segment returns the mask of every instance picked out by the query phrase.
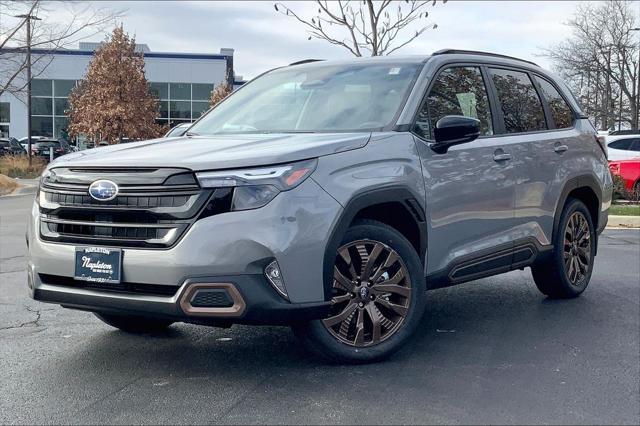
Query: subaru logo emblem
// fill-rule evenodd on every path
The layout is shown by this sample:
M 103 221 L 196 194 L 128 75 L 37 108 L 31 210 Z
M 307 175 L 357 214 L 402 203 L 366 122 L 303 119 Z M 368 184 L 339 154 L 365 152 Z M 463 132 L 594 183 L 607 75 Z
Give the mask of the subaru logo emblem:
M 365 299 L 368 297 L 369 291 L 367 287 L 363 286 L 364 287 L 361 287 L 359 291 L 361 299 Z
M 118 188 L 117 184 L 109 180 L 99 180 L 92 183 L 89 187 L 89 195 L 94 199 L 100 201 L 109 201 L 114 199 L 118 194 Z

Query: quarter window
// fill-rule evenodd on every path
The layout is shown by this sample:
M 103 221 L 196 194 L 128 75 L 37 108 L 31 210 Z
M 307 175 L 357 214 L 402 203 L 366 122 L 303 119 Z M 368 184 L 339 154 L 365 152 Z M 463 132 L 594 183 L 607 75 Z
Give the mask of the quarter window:
M 569 128 L 573 126 L 574 117 L 571 109 L 565 100 L 551 83 L 544 79 L 534 76 L 541 89 L 543 95 L 548 105 L 557 129 Z
M 490 69 L 493 82 L 496 89 L 503 115 L 506 133 L 515 133 L 547 130 L 542 104 L 534 87 L 527 73 L 510 70 L 500 69 Z
M 608 146 L 613 149 L 624 150 L 631 150 L 631 146 L 634 141 L 634 139 L 622 139 L 611 142 Z
M 452 67 L 441 72 L 436 79 L 430 91 L 425 103 L 420 110 L 414 130 L 423 137 L 433 139 L 433 129 L 440 118 L 449 115 L 458 115 L 475 118 L 480 120 L 481 135 L 493 135 L 492 119 L 488 97 L 487 90 L 479 67 Z

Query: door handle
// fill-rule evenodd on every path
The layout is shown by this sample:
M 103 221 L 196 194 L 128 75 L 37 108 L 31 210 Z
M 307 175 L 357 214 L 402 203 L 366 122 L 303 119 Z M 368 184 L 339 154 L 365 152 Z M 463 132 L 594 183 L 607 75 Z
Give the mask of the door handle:
M 562 153 L 568 150 L 568 146 L 566 145 L 558 145 L 554 146 L 554 152 L 558 153 Z
M 511 154 L 502 152 L 495 152 L 493 156 L 493 160 L 497 162 L 506 161 L 511 159 Z

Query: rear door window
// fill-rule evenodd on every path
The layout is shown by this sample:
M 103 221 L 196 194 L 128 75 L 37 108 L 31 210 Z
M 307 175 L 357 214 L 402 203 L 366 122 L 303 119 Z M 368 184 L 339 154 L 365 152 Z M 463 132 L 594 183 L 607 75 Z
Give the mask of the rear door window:
M 551 83 L 544 79 L 537 76 L 534 76 L 541 89 L 543 95 L 549 107 L 553 119 L 555 123 L 556 128 L 560 129 L 573 127 L 574 115 L 571 109 L 565 100 Z
M 437 77 L 426 99 L 419 112 L 414 131 L 421 136 L 433 140 L 433 129 L 440 118 L 449 115 L 457 115 L 476 118 L 480 121 L 481 135 L 493 135 L 492 119 L 486 86 L 479 67 L 473 66 L 459 66 L 445 69 Z
M 640 152 L 640 139 L 634 139 L 629 150 L 633 151 Z
M 526 73 L 512 70 L 490 68 L 490 74 L 494 84 L 504 119 L 505 129 L 506 133 L 519 133 L 546 130 L 547 126 L 541 101 L 529 77 Z

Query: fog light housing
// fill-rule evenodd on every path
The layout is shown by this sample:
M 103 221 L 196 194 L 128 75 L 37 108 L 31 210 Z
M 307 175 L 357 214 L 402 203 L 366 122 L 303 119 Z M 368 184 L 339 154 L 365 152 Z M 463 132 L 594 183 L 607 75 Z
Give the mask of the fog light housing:
M 264 272 L 266 277 L 270 283 L 276 290 L 283 297 L 288 300 L 288 296 L 279 266 L 276 260 L 272 260 L 265 268 Z

